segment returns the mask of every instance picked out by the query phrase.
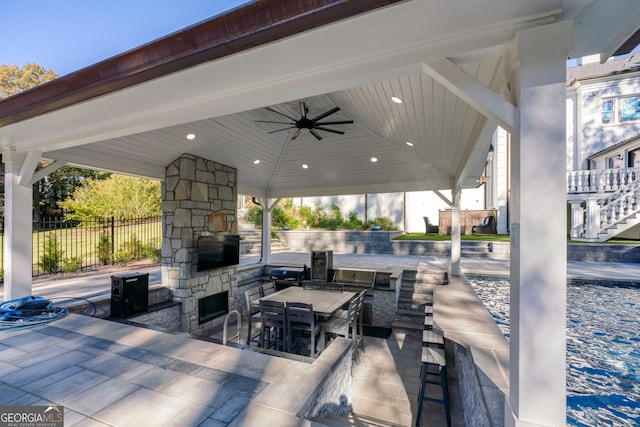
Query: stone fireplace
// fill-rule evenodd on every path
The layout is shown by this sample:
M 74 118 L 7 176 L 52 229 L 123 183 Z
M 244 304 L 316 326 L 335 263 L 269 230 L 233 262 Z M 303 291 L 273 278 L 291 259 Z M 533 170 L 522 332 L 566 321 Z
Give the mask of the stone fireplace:
M 163 284 L 172 290 L 174 300 L 181 302 L 181 319 L 180 330 L 198 335 L 206 335 L 223 321 L 224 317 L 218 316 L 201 323 L 202 318 L 199 314 L 199 307 L 206 298 L 214 295 L 223 294 L 228 298 L 228 310 L 236 309 L 237 277 L 237 266 L 224 267 L 200 272 L 196 271 L 197 261 L 196 249 L 198 238 L 202 235 L 214 235 L 237 234 L 237 204 L 236 169 L 202 158 L 188 154 L 184 154 L 166 167 L 165 180 L 162 190 L 163 232 L 162 255 L 162 276 Z

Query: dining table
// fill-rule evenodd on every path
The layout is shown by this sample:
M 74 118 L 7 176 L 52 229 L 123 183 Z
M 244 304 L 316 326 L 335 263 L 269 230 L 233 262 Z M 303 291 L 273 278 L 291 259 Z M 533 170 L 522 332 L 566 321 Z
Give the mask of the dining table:
M 351 301 L 356 296 L 355 292 L 312 289 L 306 289 L 302 287 L 293 286 L 262 297 L 256 301 L 266 300 L 282 302 L 286 304 L 293 302 L 311 304 L 315 315 L 322 324 L 324 319 L 329 318 L 335 312 Z M 318 343 L 318 349 L 321 353 L 325 347 L 325 339 L 324 326 L 322 326 L 322 331 L 320 339 Z
M 261 297 L 258 301 L 263 300 L 268 300 L 282 302 L 286 303 L 291 302 L 297 302 L 301 303 L 312 304 L 314 312 L 317 316 L 326 318 L 330 316 L 357 295 L 353 292 L 311 289 L 305 289 L 302 287 L 292 286 L 276 292 L 272 294 Z

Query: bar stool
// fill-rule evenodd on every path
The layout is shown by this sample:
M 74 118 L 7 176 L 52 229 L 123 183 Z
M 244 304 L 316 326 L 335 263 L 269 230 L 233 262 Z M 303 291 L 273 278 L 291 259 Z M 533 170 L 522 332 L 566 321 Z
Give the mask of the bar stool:
M 423 338 L 422 345 L 428 347 L 434 347 L 444 349 L 444 339 L 443 335 L 436 332 L 432 330 L 423 330 Z
M 447 422 L 447 426 L 451 427 L 451 420 L 447 379 L 445 354 L 444 349 L 428 347 L 422 347 L 421 370 L 422 372 L 421 377 L 422 377 L 419 397 L 418 398 L 418 409 L 416 419 L 416 427 L 420 426 L 421 417 L 423 408 L 423 402 L 426 400 L 444 404 L 445 408 Z M 427 383 L 436 384 L 441 384 L 443 398 L 441 399 L 424 396 Z M 435 381 L 427 379 L 429 375 L 439 375 L 440 381 Z M 429 372 L 430 365 L 436 367 L 437 372 Z

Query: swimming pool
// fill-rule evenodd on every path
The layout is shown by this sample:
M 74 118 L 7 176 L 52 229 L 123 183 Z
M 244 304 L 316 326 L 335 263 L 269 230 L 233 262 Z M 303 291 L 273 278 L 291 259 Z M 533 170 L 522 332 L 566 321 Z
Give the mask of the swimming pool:
M 601 286 L 589 284 L 572 284 L 567 287 L 567 425 L 582 427 L 603 426 L 640 426 L 640 330 L 638 324 L 640 317 L 640 286 Z M 509 280 L 472 278 L 470 282 L 506 337 L 509 338 Z

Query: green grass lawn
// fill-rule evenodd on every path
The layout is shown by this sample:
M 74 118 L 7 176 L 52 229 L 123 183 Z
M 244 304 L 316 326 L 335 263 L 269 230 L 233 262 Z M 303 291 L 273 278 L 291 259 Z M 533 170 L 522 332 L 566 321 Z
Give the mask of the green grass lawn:
M 430 233 L 430 234 L 419 233 L 413 232 L 415 233 L 407 233 L 397 237 L 393 240 L 412 241 L 451 241 L 451 236 L 450 235 Z M 491 234 L 487 235 L 461 235 L 461 241 L 482 241 L 505 242 L 510 242 L 510 236 L 505 234 Z M 620 239 L 611 239 L 601 244 L 639 244 L 640 244 L 640 240 Z M 599 242 L 588 242 L 574 241 L 570 239 L 567 239 L 567 243 L 583 243 L 600 244 Z
M 441 234 L 431 234 L 419 233 L 413 232 L 415 233 L 407 233 L 397 237 L 393 240 L 414 241 L 420 240 L 433 241 L 451 241 L 451 235 Z M 479 241 L 510 242 L 510 236 L 504 234 L 474 235 L 465 235 L 467 234 L 461 236 L 461 240 L 472 241 Z

